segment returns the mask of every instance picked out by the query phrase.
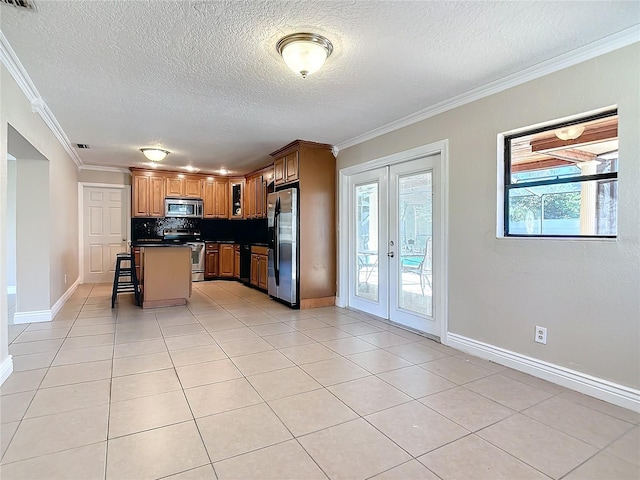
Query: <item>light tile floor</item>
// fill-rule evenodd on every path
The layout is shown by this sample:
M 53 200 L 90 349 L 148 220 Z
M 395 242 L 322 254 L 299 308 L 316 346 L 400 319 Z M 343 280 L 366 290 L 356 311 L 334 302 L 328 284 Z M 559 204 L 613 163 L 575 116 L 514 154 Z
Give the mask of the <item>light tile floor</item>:
M 2 454 L 1 479 L 215 479 L 296 479 L 315 478 L 350 479 L 640 479 L 640 415 L 457 351 L 358 312 L 333 307 L 294 312 L 268 299 L 264 294 L 233 282 L 198 283 L 187 307 L 145 310 L 134 307 L 130 297 L 121 295 L 117 310 L 110 309 L 110 285 L 81 285 L 52 323 L 10 326 L 10 352 L 14 357 L 14 372 L 0 389 Z

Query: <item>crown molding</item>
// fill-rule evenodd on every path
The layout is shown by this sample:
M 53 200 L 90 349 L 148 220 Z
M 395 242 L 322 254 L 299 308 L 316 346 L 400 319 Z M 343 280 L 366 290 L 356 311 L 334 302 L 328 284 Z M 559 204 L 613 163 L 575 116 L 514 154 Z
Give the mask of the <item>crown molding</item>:
M 457 96 L 451 98 L 427 108 L 337 144 L 337 149 L 342 150 L 432 117 L 453 109 L 547 75 L 627 46 L 640 41 L 640 24 L 627 29 L 520 71 Z
M 34 113 L 38 113 L 79 169 L 83 165 L 82 161 L 74 148 L 72 144 L 46 103 L 42 98 L 19 59 L 1 30 L 0 31 L 0 59 L 11 75 L 23 92 L 30 103 Z
M 127 168 L 112 167 L 95 165 L 89 165 L 83 164 L 79 169 L 80 171 L 85 170 L 98 171 L 109 172 L 122 173 L 131 174 L 130 170 Z

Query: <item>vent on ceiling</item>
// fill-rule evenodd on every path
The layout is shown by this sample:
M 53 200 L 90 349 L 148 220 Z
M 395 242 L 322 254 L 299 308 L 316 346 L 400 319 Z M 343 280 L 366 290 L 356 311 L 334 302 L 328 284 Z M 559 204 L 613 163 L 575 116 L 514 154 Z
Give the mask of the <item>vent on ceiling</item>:
M 90 148 L 88 144 L 81 144 L 80 143 L 76 144 L 77 148 L 80 149 L 88 149 Z
M 9 5 L 13 6 L 17 8 L 29 10 L 34 11 L 36 10 L 35 4 L 33 0 L 0 0 L 0 3 Z

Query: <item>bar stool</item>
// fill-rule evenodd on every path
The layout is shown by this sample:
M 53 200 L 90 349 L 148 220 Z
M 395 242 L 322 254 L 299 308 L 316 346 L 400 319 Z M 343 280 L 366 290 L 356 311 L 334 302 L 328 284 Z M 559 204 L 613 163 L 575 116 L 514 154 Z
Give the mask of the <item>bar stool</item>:
M 112 296 L 111 308 L 114 308 L 118 292 L 119 293 L 130 292 L 134 292 L 136 305 L 140 307 L 140 290 L 135 268 L 135 259 L 133 253 L 118 253 L 116 257 L 116 264 L 113 287 Z M 122 262 L 129 262 L 129 266 L 122 266 Z

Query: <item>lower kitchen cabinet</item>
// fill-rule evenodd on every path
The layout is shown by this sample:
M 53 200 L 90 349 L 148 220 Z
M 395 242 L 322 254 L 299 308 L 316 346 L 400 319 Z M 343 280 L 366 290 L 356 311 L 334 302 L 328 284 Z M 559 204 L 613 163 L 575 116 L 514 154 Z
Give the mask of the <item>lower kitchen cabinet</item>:
M 268 257 L 265 255 L 260 255 L 258 263 L 258 287 L 261 289 L 266 290 L 268 289 L 267 276 L 267 269 Z
M 258 286 L 259 258 L 260 256 L 257 254 L 253 254 L 252 252 L 251 257 L 250 282 L 250 284 L 257 287 Z
M 262 290 L 267 290 L 268 286 L 267 274 L 268 252 L 267 247 L 261 246 L 252 246 L 251 251 L 251 263 L 250 284 Z
M 219 265 L 219 276 L 225 278 L 230 278 L 234 277 L 235 255 L 235 249 L 233 244 L 220 244 L 219 251 L 220 260 Z
M 207 242 L 205 245 L 205 278 L 214 278 L 219 277 L 219 244 Z

